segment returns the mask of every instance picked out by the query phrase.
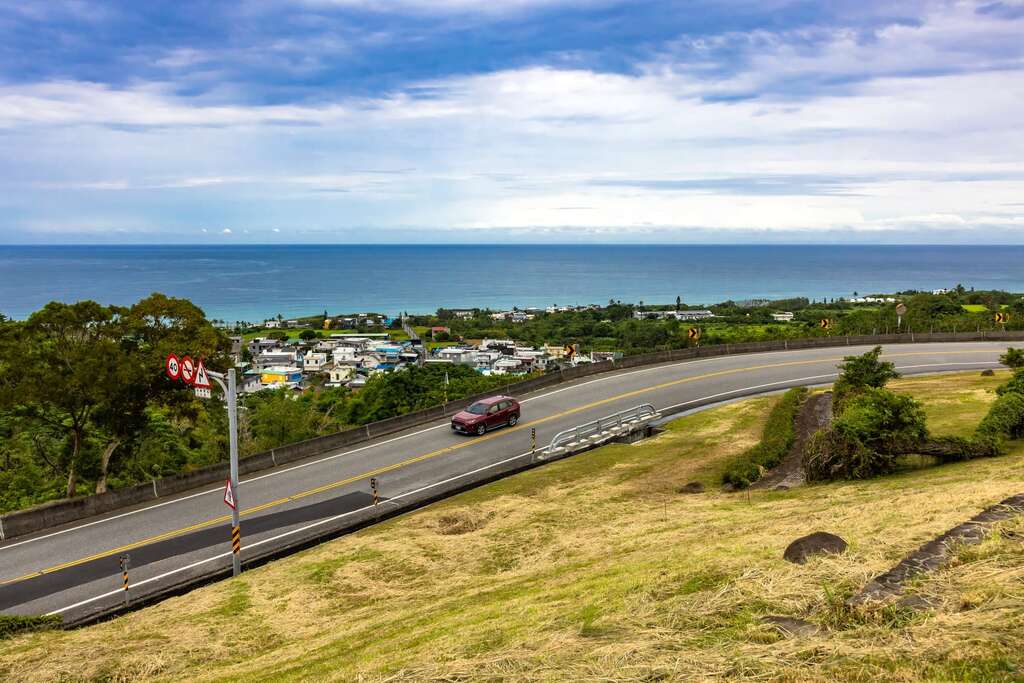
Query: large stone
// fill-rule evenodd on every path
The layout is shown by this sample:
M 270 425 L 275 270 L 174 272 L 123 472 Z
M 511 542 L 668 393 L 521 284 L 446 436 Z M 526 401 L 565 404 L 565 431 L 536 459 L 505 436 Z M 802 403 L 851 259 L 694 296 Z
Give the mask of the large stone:
M 847 550 L 848 546 L 847 542 L 838 536 L 825 532 L 816 532 L 795 540 L 787 547 L 784 553 L 784 559 L 793 563 L 802 564 L 810 557 L 822 554 L 842 554 Z
M 691 482 L 677 489 L 679 493 L 688 494 L 692 494 L 703 493 L 705 490 L 705 486 L 700 482 Z

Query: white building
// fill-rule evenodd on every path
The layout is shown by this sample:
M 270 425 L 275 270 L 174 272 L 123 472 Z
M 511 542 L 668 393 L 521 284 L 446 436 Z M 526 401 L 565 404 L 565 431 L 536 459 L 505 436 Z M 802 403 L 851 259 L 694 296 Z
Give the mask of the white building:
M 333 365 L 327 369 L 329 380 L 327 386 L 339 386 L 348 383 L 355 375 L 355 371 L 353 367 L 349 365 Z
M 270 319 L 265 321 L 263 325 L 265 329 L 280 328 L 281 326 L 281 322 L 277 320 Z
M 318 372 L 326 366 L 328 361 L 328 355 L 325 353 L 309 353 L 304 356 L 303 363 L 303 371 L 308 373 L 313 372 Z

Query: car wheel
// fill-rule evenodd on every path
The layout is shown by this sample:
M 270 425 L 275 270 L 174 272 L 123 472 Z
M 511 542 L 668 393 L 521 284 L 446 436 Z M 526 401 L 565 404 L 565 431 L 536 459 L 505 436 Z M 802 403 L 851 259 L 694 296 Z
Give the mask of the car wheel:
M 476 434 L 481 436 L 485 434 L 486 428 L 485 424 L 481 424 L 476 427 Z
M 519 417 L 517 414 L 512 414 L 514 415 L 511 415 L 508 421 L 508 425 L 513 426 L 517 424 Z

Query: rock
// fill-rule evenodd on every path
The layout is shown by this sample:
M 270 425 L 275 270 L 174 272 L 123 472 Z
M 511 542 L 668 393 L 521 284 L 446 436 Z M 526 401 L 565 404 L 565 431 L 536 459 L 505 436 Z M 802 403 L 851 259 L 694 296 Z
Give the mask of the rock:
M 818 632 L 818 627 L 813 623 L 797 618 L 782 616 L 769 615 L 762 618 L 763 622 L 774 626 L 785 635 L 796 636 L 808 636 L 813 635 Z
M 692 494 L 703 493 L 705 490 L 705 486 L 700 482 L 691 482 L 679 488 L 677 492 L 685 494 Z
M 724 492 L 732 492 L 737 490 L 735 486 L 731 483 L 728 483 L 728 482 L 723 485 L 721 490 Z
M 775 486 L 773 490 L 778 491 L 786 491 L 790 489 L 791 488 L 787 485 L 783 484 L 779 484 Z
M 995 374 L 993 369 L 986 369 L 981 372 L 981 376 L 992 376 Z
M 784 553 L 784 560 L 803 565 L 809 557 L 821 554 L 842 554 L 847 550 L 848 546 L 847 542 L 838 536 L 825 532 L 816 532 L 795 540 L 787 547 Z

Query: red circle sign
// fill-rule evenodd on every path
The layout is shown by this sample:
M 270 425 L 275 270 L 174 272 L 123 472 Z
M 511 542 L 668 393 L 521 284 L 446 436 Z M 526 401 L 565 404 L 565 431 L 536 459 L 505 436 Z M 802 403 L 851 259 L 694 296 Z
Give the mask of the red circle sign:
M 180 378 L 187 384 L 191 384 L 195 377 L 195 366 L 194 361 L 188 355 L 181 357 L 180 364 Z
M 179 358 L 174 354 L 172 353 L 168 355 L 166 362 L 166 373 L 172 380 L 176 380 L 180 378 L 181 372 L 181 368 Z

